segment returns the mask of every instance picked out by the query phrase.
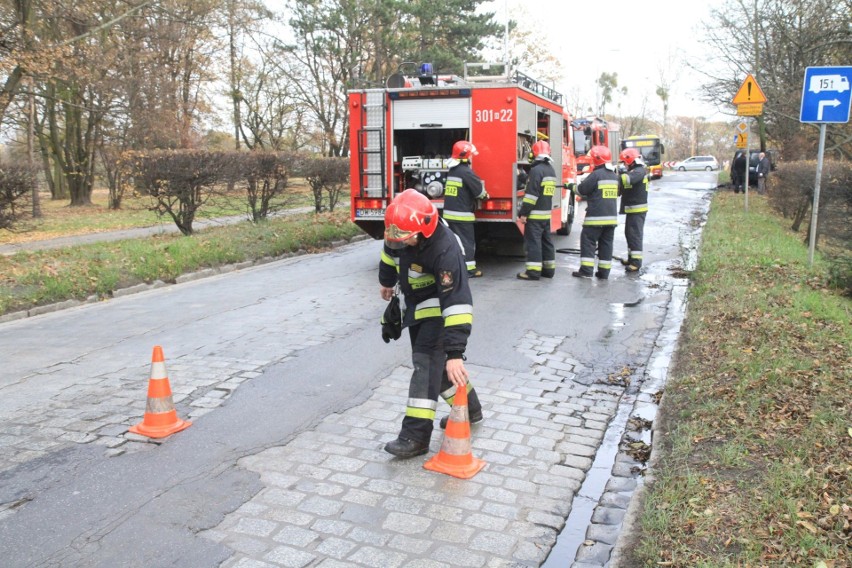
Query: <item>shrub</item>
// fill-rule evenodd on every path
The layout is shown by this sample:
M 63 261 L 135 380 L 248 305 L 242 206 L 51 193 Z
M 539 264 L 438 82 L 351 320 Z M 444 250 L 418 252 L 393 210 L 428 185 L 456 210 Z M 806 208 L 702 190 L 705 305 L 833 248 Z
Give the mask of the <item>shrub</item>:
M 821 176 L 816 241 L 817 246 L 831 263 L 830 276 L 832 284 L 846 291 L 846 295 L 852 295 L 852 202 L 852 162 L 825 160 Z M 771 205 L 785 217 L 791 219 L 791 228 L 798 232 L 807 219 L 803 242 L 809 241 L 811 219 L 810 210 L 814 194 L 817 163 L 812 160 L 782 163 L 773 174 L 769 196 Z
M 323 211 L 324 194 L 327 198 L 327 208 L 329 212 L 334 210 L 348 186 L 349 168 L 348 158 L 338 158 L 327 157 L 323 158 L 307 158 L 302 165 L 302 173 L 311 188 L 314 199 L 316 213 Z
M 273 200 L 284 195 L 288 186 L 288 181 L 300 159 L 298 155 L 293 153 L 281 152 L 252 151 L 248 152 L 236 153 L 231 163 L 233 170 L 229 176 L 229 181 L 235 185 L 244 182 L 247 201 L 247 207 L 250 219 L 255 222 L 266 218 L 272 213 L 289 205 L 288 200 Z
M 35 187 L 36 181 L 35 172 L 25 166 L 6 164 L 0 164 L 0 229 L 11 229 L 19 219 L 20 215 L 29 205 L 29 199 Z
M 191 235 L 193 231 L 192 225 L 197 211 L 213 194 L 217 185 L 228 178 L 234 171 L 233 162 L 237 154 L 232 152 L 181 151 L 157 151 L 152 153 L 136 155 L 133 165 L 133 173 L 137 183 L 154 201 L 153 209 L 162 215 L 169 214 L 183 235 Z

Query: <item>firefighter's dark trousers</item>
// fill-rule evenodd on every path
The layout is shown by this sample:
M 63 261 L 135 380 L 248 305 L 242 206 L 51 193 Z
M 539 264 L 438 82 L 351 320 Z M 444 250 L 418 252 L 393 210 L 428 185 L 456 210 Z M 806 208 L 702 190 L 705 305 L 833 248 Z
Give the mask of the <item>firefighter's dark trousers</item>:
M 596 252 L 598 261 L 598 269 L 594 276 L 601 278 L 608 278 L 611 268 L 614 238 L 616 225 L 583 225 L 580 239 L 581 273 L 592 275 L 594 271 Z
M 526 259 L 526 272 L 534 277 L 543 276 L 551 278 L 554 274 L 556 265 L 555 250 L 550 233 L 550 220 L 527 220 L 524 227 L 524 232 Z
M 641 268 L 643 259 L 643 241 L 646 212 L 639 213 L 630 213 L 626 214 L 625 229 L 625 236 L 628 248 L 628 264 Z
M 409 327 L 409 334 L 412 347 L 412 360 L 414 369 L 410 382 L 406 414 L 403 420 L 400 437 L 428 444 L 432 433 L 439 395 L 451 405 L 457 390 L 448 379 L 446 372 L 446 354 L 443 348 L 444 318 L 429 318 L 416 325 Z M 481 404 L 472 385 L 468 383 L 468 414 L 481 414 Z
M 468 272 L 472 272 L 476 270 L 475 252 L 475 231 L 473 222 L 464 222 L 448 221 L 449 227 L 459 238 L 464 249 L 464 256 L 466 265 Z

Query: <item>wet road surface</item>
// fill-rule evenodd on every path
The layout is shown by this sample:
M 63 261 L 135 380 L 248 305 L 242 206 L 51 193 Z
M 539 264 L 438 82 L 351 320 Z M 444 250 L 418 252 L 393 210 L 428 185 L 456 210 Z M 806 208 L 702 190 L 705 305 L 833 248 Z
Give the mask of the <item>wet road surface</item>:
M 487 257 L 480 263 L 487 276 L 473 282 L 476 317 L 467 364 L 484 405 L 485 421 L 472 429 L 472 453 L 489 464 L 470 481 L 424 471 L 422 463 L 441 448 L 441 431 L 436 427 L 429 456 L 401 461 L 380 450 L 398 432 L 411 368 L 405 340 L 385 346 L 376 321 L 382 309 L 376 278 L 379 243 L 361 240 L 325 254 L 293 258 L 93 304 L 0 324 L 0 353 L 6 372 L 0 383 L 0 553 L 15 566 L 573 566 L 607 566 L 619 556 L 616 547 L 644 466 L 624 450 L 626 437 L 651 443 L 651 426 L 682 316 L 687 280 L 673 276 L 693 259 L 708 201 L 707 185 L 688 189 L 669 182 L 654 187 L 646 229 L 645 270 L 636 278 L 615 267 L 610 281 L 574 279 L 579 222 L 570 237 L 557 237 L 558 267 L 554 281 L 524 282 L 513 279 L 523 262 L 521 258 Z M 157 442 L 126 432 L 144 415 L 151 346 L 162 345 L 179 416 L 194 421 L 189 429 Z M 621 227 L 615 251 L 625 250 Z

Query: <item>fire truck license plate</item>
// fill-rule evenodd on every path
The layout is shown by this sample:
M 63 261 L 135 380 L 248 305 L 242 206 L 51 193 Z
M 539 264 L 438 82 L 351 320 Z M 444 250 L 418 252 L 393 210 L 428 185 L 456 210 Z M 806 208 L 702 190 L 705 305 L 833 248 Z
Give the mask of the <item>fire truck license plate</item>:
M 364 209 L 360 208 L 356 210 L 355 217 L 371 217 L 384 218 L 385 209 Z

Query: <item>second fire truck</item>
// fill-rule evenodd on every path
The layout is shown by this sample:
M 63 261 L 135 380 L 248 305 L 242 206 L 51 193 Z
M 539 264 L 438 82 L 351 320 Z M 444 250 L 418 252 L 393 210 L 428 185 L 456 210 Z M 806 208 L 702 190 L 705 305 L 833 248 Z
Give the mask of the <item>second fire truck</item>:
M 553 199 L 551 230 L 563 235 L 570 233 L 574 215 L 573 187 L 576 183 L 577 171 L 571 116 L 564 110 L 562 94 L 521 73 L 507 74 L 503 64 L 466 64 L 463 76 L 434 74 L 427 63 L 410 75 L 396 73 L 389 78 L 386 87 L 349 91 L 350 131 L 351 217 L 355 223 L 374 238 L 381 238 L 384 228 L 383 218 L 386 207 L 396 194 L 410 187 L 422 192 L 441 208 L 451 149 L 457 140 L 470 140 L 480 153 L 472 162 L 473 169 L 482 179 L 490 198 L 482 202 L 475 213 L 477 240 L 516 238 L 522 234 L 523 226 L 517 222 L 517 213 L 524 189 L 518 182 L 519 175 L 530 167 L 531 146 L 538 140 L 547 140 L 551 147 L 554 170 L 562 173 L 562 186 Z

